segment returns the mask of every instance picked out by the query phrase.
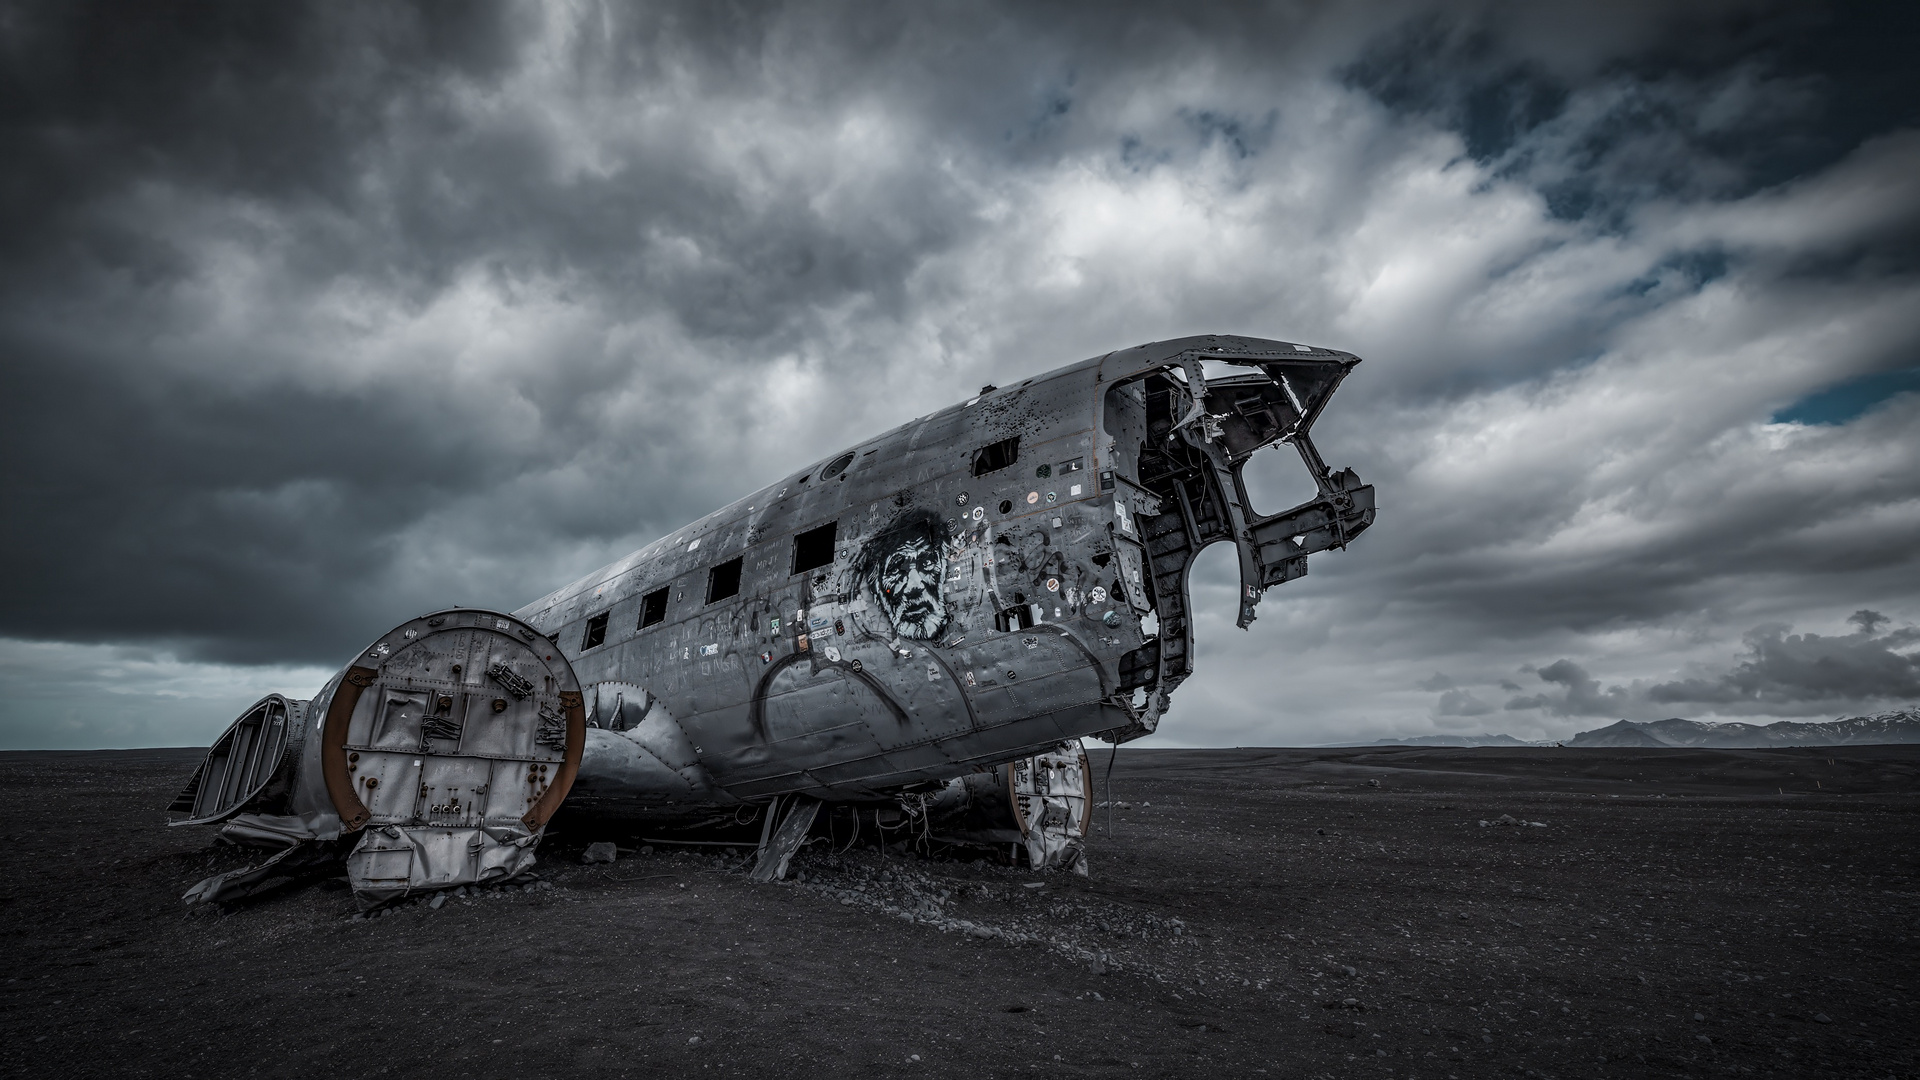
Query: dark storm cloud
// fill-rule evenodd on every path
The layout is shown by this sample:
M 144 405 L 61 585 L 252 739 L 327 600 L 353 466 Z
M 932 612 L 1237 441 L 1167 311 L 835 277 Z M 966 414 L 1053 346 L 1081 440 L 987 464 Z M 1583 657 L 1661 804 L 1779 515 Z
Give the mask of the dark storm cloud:
M 1699 3 L 1682 6 L 1626 4 L 1537 8 L 1520 15 L 1498 6 L 1428 13 L 1374 37 L 1341 75 L 1396 110 L 1433 119 L 1460 132 L 1467 154 L 1502 175 L 1524 177 L 1539 187 L 1556 213 L 1567 218 L 1621 212 L 1650 195 L 1739 195 L 1791 180 L 1839 159 L 1873 134 L 1912 125 L 1920 114 L 1911 55 L 1913 35 L 1897 5 L 1879 3 L 1814 5 Z
M 1469 691 L 1457 690 L 1449 690 L 1441 694 L 1436 710 L 1439 716 L 1454 716 L 1467 717 L 1487 715 L 1495 711 L 1493 706 L 1481 700 Z
M 1629 705 L 1631 695 L 1620 687 L 1611 687 L 1603 691 L 1598 681 L 1579 665 L 1569 660 L 1563 659 L 1539 669 L 1534 673 L 1543 681 L 1565 687 L 1562 692 L 1510 699 L 1504 707 L 1510 710 L 1540 709 L 1555 715 L 1580 717 L 1616 714 Z
M 1140 341 L 1211 329 L 1308 338 L 1368 356 L 1321 423 L 1321 447 L 1381 487 L 1381 527 L 1269 600 L 1253 635 L 1202 636 L 1202 671 L 1176 703 L 1200 741 L 1272 739 L 1260 681 L 1274 656 L 1314 658 L 1293 700 L 1315 718 L 1575 718 L 1653 684 L 1715 687 L 1714 708 L 1752 705 L 1725 665 L 1739 631 L 1767 621 L 1807 624 L 1870 601 L 1913 617 L 1920 404 L 1879 373 L 1909 369 L 1915 349 L 1920 83 L 1887 6 L 1387 3 L 1367 5 L 11 4 L 0 7 L 0 343 L 9 391 L 0 397 L 0 553 L 16 571 L 0 610 L 0 637 L 27 643 L 2 674 L 29 699 L 34 665 L 69 665 L 50 685 L 185 686 L 198 662 L 328 666 L 394 621 L 451 602 L 514 607 L 800 465 L 971 391 Z M 1766 424 L 1836 386 L 1880 388 L 1836 422 Z M 1194 588 L 1231 612 L 1231 560 L 1207 559 Z M 1772 657 L 1843 639 L 1806 633 L 1766 645 Z M 1508 681 L 1520 664 L 1559 656 L 1527 692 Z M 1290 504 L 1279 477 L 1259 477 L 1255 496 Z M 1404 690 L 1356 698 L 1356 676 Z M 209 685 L 245 682 L 216 664 Z
M 1707 706 L 1723 712 L 1795 716 L 1817 711 L 1863 711 L 1920 700 L 1920 631 L 1909 625 L 1880 632 L 1891 620 L 1879 612 L 1862 608 L 1847 619 L 1857 630 L 1846 635 L 1794 634 L 1786 623 L 1757 626 L 1743 634 L 1744 656 L 1730 665 L 1699 662 L 1689 677 L 1649 684 L 1641 680 L 1606 686 L 1583 665 L 1568 658 L 1526 672 L 1556 689 L 1529 695 L 1511 681 L 1501 680 L 1498 686 L 1515 694 L 1503 704 L 1508 712 L 1528 711 L 1579 720 L 1596 717 L 1647 719 L 1669 715 L 1676 706 Z M 1441 718 L 1479 716 L 1495 711 L 1467 690 L 1452 687 L 1443 675 L 1419 683 L 1421 690 L 1440 691 L 1433 714 Z
M 1722 675 L 1656 684 L 1647 690 L 1648 700 L 1661 703 L 1756 704 L 1765 705 L 1879 699 L 1894 701 L 1920 698 L 1920 652 L 1913 651 L 1920 642 L 1920 631 L 1908 626 L 1877 636 L 1874 629 L 1886 619 L 1876 612 L 1863 610 L 1851 618 L 1861 629 L 1850 635 L 1791 634 L 1785 624 L 1757 627 L 1744 636 L 1748 656 Z

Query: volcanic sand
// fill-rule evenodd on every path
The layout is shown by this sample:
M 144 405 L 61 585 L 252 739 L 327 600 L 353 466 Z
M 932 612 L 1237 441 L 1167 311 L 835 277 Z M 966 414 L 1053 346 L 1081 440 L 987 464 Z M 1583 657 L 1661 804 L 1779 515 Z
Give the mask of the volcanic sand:
M 756 887 L 745 878 L 747 848 L 654 848 L 623 835 L 619 862 L 581 865 L 592 825 L 563 821 L 541 849 L 540 882 L 362 915 L 339 876 L 325 877 L 222 910 L 185 910 L 178 898 L 193 881 L 260 856 L 212 844 L 212 828 L 162 828 L 164 808 L 202 752 L 182 750 L 0 753 L 0 791 L 12 871 L 0 888 L 7 971 L 0 989 L 0 1068 L 13 1075 L 916 1076 L 1244 1075 L 1374 1077 L 1819 1075 L 1914 1076 L 1920 1053 L 1920 746 L 1773 750 L 1502 749 L 1122 750 L 1107 788 L 1105 752 L 1091 752 L 1101 789 L 1088 878 L 876 851 L 846 833 L 803 850 L 790 883 Z

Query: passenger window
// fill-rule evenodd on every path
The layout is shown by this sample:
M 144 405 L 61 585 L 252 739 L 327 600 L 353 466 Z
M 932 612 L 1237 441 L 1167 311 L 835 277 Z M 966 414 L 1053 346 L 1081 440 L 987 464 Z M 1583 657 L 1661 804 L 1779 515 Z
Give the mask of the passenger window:
M 1013 465 L 1018 457 L 1019 438 L 1017 435 L 985 446 L 975 452 L 972 463 L 972 471 L 975 478 Z
M 668 587 L 662 587 L 643 596 L 639 628 L 645 628 L 664 621 L 668 599 Z
M 829 565 L 834 561 L 834 546 L 837 534 L 837 522 L 830 522 L 822 526 L 797 534 L 794 538 L 791 573 L 796 574 Z
M 587 622 L 581 648 L 582 652 L 590 650 L 604 643 L 609 620 L 610 612 L 603 612 L 590 618 Z
M 994 614 L 996 629 L 1001 632 L 1010 632 L 1028 629 L 1035 625 L 1037 621 L 1034 616 L 1033 605 L 1022 603 L 1000 610 Z
M 740 588 L 743 558 L 737 558 L 715 566 L 710 569 L 706 602 L 709 604 L 738 595 Z

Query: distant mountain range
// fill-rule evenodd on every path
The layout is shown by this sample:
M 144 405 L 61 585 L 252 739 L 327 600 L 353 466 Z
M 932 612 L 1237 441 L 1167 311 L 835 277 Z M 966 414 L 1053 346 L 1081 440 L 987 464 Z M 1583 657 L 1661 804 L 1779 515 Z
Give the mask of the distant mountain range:
M 1920 706 L 1886 713 L 1811 723 L 1782 721 L 1766 725 L 1703 722 L 1676 718 L 1647 722 L 1620 721 L 1609 726 L 1583 732 L 1556 745 L 1581 747 L 1672 747 L 1748 748 L 1908 743 L 1920 743 Z M 1378 740 L 1346 746 L 1517 747 L 1555 745 L 1554 740 L 1527 742 L 1505 734 L 1435 735 Z
M 1579 733 L 1563 745 L 1578 747 L 1685 747 L 1740 748 L 1908 743 L 1920 743 L 1920 707 L 1904 710 L 1819 723 L 1779 722 L 1763 726 L 1743 723 L 1709 723 L 1676 718 L 1647 722 L 1620 721 L 1607 727 Z
M 1518 747 L 1552 745 L 1552 742 L 1526 742 L 1505 734 L 1483 734 L 1476 735 L 1432 735 L 1391 739 L 1380 739 L 1370 743 L 1356 744 L 1339 744 L 1345 746 L 1418 746 L 1463 747 L 1500 746 Z

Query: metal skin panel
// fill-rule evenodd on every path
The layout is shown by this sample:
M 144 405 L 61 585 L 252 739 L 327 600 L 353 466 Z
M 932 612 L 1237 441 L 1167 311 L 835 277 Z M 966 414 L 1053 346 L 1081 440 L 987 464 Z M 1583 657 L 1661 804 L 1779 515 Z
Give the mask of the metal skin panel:
M 665 710 L 692 749 L 702 778 L 691 806 L 793 793 L 831 800 L 868 798 L 1041 752 L 1087 734 L 1123 741 L 1153 730 L 1172 690 L 1192 669 L 1185 572 L 1208 543 L 1235 543 L 1243 576 L 1240 624 L 1249 622 L 1263 590 L 1305 573 L 1305 554 L 1343 545 L 1373 522 L 1372 489 L 1321 464 L 1307 431 L 1357 357 L 1294 343 L 1209 335 L 1121 350 L 967 400 L 821 459 L 516 612 L 550 639 L 587 686 L 625 685 Z M 1314 477 L 1321 495 L 1287 513 L 1261 519 L 1248 508 L 1239 470 L 1254 451 L 1290 442 Z M 648 785 L 674 783 L 652 757 L 609 744 L 586 762 L 585 790 L 661 793 Z M 833 562 L 794 574 L 794 536 L 834 522 Z M 710 569 L 740 558 L 739 593 L 707 604 Z M 640 628 L 642 596 L 668 589 L 666 619 Z M 1017 438 L 1014 461 L 975 475 L 1001 458 L 981 450 Z M 587 620 L 607 615 L 604 641 L 585 649 Z M 1143 635 L 1140 620 L 1151 611 L 1161 620 L 1157 639 Z M 1239 369 L 1225 378 L 1209 360 Z

